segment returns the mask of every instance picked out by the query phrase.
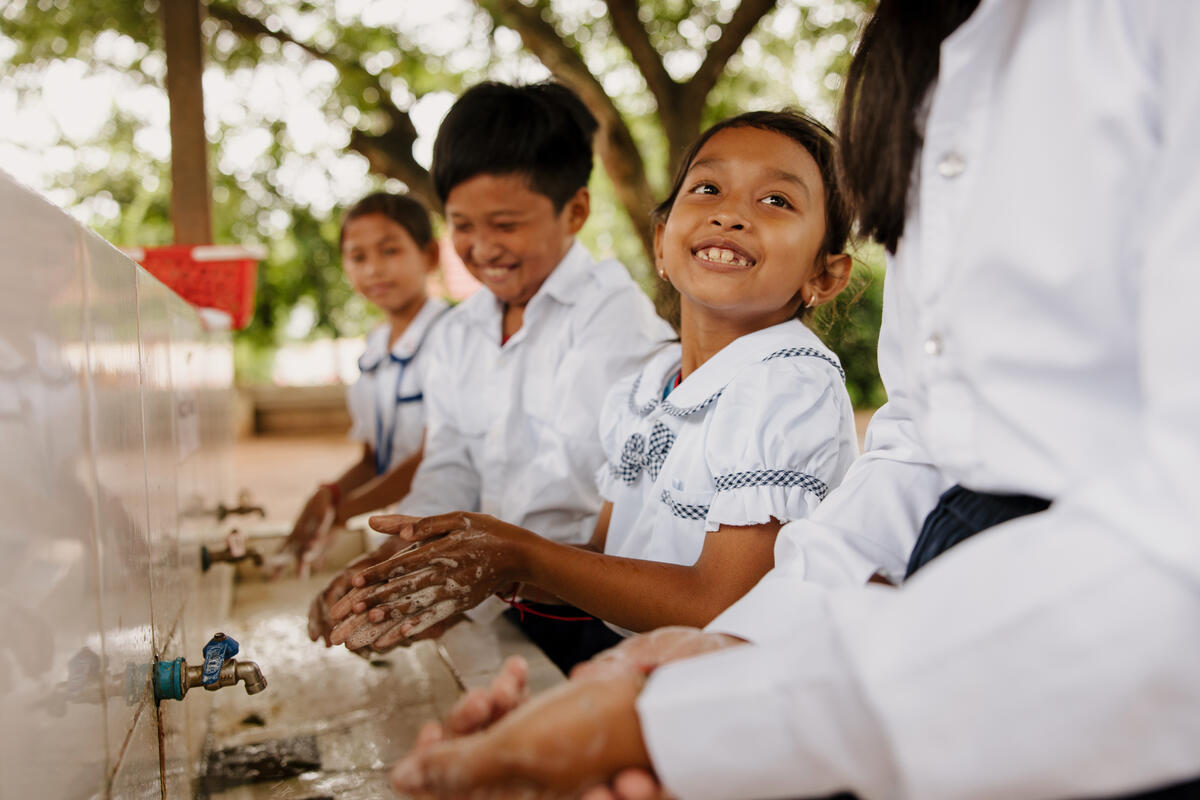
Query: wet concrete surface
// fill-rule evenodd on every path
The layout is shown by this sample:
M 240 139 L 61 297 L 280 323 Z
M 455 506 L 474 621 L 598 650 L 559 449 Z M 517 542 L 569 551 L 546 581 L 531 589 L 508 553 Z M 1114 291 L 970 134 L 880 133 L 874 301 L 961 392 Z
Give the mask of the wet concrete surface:
M 264 797 L 309 800 L 326 797 L 350 800 L 393 797 L 385 776 L 391 764 L 411 746 L 422 723 L 442 716 L 466 688 L 486 683 L 509 654 L 520 654 L 530 662 L 530 690 L 538 691 L 563 680 L 561 673 L 513 626 L 501 617 L 488 625 L 462 622 L 437 642 L 421 642 L 366 660 L 342 648 L 328 648 L 308 640 L 305 627 L 308 603 L 330 578 L 328 574 L 276 582 L 244 581 L 235 586 L 232 615 L 226 631 L 241 643 L 238 659 L 256 661 L 268 681 L 267 691 L 248 697 L 239 685 L 215 693 L 207 752 L 215 770 L 197 785 L 197 796 L 220 800 L 257 800 Z

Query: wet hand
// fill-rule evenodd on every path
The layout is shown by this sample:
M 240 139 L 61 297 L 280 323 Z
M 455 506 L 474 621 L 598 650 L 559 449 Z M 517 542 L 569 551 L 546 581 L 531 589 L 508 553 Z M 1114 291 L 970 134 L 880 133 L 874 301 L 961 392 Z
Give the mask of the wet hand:
M 391 557 L 399 549 L 405 546 L 403 542 L 396 540 L 390 540 L 372 553 L 364 554 L 353 561 L 333 578 L 326 588 L 315 597 L 310 606 L 308 618 L 308 635 L 312 641 L 323 639 L 327 647 L 331 646 L 330 634 L 336 622 L 330 615 L 330 608 L 353 588 L 352 579 L 355 572 Z
M 633 704 L 644 681 L 642 674 L 627 671 L 579 680 L 573 680 L 518 706 L 476 734 L 448 737 L 446 728 L 428 727 L 423 731 L 416 748 L 397 764 L 391 774 L 393 786 L 398 792 L 428 797 L 478 798 L 504 796 L 560 797 L 575 796 L 591 786 L 598 785 L 628 767 L 649 767 Z
M 409 518 L 371 517 L 371 526 L 377 530 L 395 534 L 399 540 L 420 544 L 357 572 L 353 580 L 356 588 L 331 607 L 330 614 L 335 621 L 345 619 L 351 614 L 368 613 L 372 622 L 411 620 L 418 615 L 430 625 L 428 610 L 436 608 L 441 610 L 432 616 L 441 618 L 473 608 L 496 591 L 519 580 L 519 542 L 528 532 L 486 515 L 457 512 L 414 521 Z

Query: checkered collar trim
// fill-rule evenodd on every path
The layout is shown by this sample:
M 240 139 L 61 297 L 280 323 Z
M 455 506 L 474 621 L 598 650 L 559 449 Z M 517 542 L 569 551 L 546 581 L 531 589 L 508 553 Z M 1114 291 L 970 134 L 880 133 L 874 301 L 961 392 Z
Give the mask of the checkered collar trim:
M 414 357 L 433 325 L 450 306 L 440 298 L 429 298 L 424 304 L 391 349 L 390 354 L 386 347 L 391 327 L 386 324 L 377 327 L 367 336 L 366 349 L 357 363 L 361 372 L 373 372 L 389 357 L 398 362 L 405 363 Z
M 646 416 L 661 406 L 662 413 L 672 416 L 683 417 L 702 411 L 715 402 L 740 370 L 751 363 L 794 357 L 813 357 L 823 360 L 837 370 L 844 382 L 845 376 L 839 361 L 804 324 L 795 319 L 740 337 L 713 356 L 672 391 L 666 400 L 660 398 L 667 378 L 679 368 L 682 348 L 676 344 L 652 358 L 635 380 L 629 396 L 629 407 L 637 416 Z

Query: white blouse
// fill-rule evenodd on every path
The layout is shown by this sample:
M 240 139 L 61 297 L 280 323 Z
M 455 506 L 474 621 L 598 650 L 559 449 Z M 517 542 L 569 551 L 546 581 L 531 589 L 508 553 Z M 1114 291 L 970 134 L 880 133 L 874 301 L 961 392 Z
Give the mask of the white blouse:
M 794 320 L 738 338 L 699 367 L 663 399 L 664 389 L 679 374 L 681 349 L 677 344 L 663 349 L 638 372 L 617 383 L 607 397 L 599 426 L 607 461 L 596 474 L 602 497 L 614 503 L 604 549 L 607 554 L 690 566 L 699 558 L 706 533 L 722 526 L 743 526 L 805 518 L 840 480 L 858 451 L 852 412 L 840 362 L 803 323 Z
M 808 797 L 849 789 L 864 798 L 1043 798 L 1115 796 L 1200 776 L 1200 373 L 1195 317 L 1200 290 L 1200 46 L 1200 4 L 1190 0 L 984 0 L 969 20 L 944 42 L 904 237 L 888 268 L 879 359 L 890 402 L 872 420 L 865 453 L 811 518 L 785 526 L 776 543 L 776 568 L 711 626 L 756 642 L 657 670 L 638 702 L 642 725 L 658 775 L 681 798 Z M 898 590 L 861 586 L 879 566 L 900 577 L 922 520 L 953 482 L 981 491 L 1030 493 L 1053 500 L 1050 510 L 1002 524 L 944 553 Z
M 371 445 L 376 455 L 376 469 L 381 474 L 409 457 L 420 448 L 425 425 L 422 371 L 425 359 L 422 346 L 430 330 L 447 309 L 449 304 L 439 298 L 428 298 L 389 352 L 387 345 L 391 327 L 385 323 L 368 334 L 365 351 L 359 360 L 360 378 L 347 389 L 347 405 L 352 421 L 351 438 Z
M 481 511 L 563 543 L 584 543 L 590 539 L 602 503 L 593 476 L 605 459 L 596 431 L 602 400 L 614 381 L 635 369 L 674 334 L 623 266 L 615 261 L 596 262 L 582 245 L 576 242 L 526 306 L 522 328 L 501 345 L 502 305 L 484 288 L 447 314 L 429 341 L 425 391 L 428 417 L 425 453 L 408 496 L 397 506 L 400 513 L 424 516 L 458 510 Z

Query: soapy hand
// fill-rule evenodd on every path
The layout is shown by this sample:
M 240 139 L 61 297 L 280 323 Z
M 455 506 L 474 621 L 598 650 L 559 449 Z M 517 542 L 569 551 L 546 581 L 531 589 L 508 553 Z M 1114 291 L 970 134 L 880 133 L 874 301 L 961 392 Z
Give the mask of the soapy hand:
M 408 545 L 403 541 L 396 538 L 387 541 L 372 553 L 362 555 L 349 564 L 331 580 L 327 587 L 316 596 L 310 606 L 308 618 L 308 634 L 312 641 L 323 639 L 327 648 L 331 645 L 330 634 L 335 624 L 329 613 L 331 607 L 353 588 L 352 578 L 357 571 L 369 567 L 394 555 L 399 550 Z
M 407 639 L 430 636 L 431 631 L 462 612 L 473 608 L 498 590 L 513 583 L 516 565 L 514 542 L 525 531 L 486 515 L 457 512 L 419 520 L 393 515 L 371 517 L 370 524 L 376 530 L 395 535 L 398 542 L 419 543 L 369 567 L 358 569 L 353 578 L 354 588 L 331 605 L 328 613 L 335 626 L 329 635 L 331 643 L 385 650 Z

